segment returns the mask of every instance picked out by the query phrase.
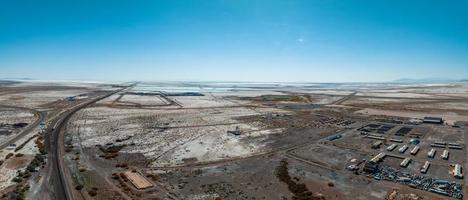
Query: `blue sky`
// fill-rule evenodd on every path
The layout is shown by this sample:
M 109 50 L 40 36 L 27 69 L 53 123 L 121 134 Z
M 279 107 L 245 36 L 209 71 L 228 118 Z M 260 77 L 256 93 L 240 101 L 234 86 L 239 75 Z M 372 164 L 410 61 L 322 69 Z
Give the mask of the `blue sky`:
M 149 1 L 43 0 L 1 0 L 0 7 L 0 78 L 10 77 L 25 77 L 41 79 L 127 80 L 187 80 L 261 81 L 360 82 L 389 81 L 401 78 L 468 78 L 468 1 L 401 1 L 397 0 L 385 1 L 285 0 L 249 0 Z

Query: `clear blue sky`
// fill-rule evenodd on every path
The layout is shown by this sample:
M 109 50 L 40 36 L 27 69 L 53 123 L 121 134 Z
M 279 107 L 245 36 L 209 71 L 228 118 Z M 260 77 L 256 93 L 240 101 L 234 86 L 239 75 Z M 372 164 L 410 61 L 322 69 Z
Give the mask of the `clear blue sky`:
M 11 77 L 24 77 L 44 79 L 129 80 L 216 80 L 239 81 L 301 81 L 324 82 L 369 81 L 388 81 L 401 78 L 423 78 L 432 77 L 455 78 L 468 78 L 468 1 L 458 1 L 422 0 L 418 1 L 398 0 L 381 1 L 295 0 L 255 0 L 143 1 L 55 0 L 1 0 L 0 5 L 0 78 Z

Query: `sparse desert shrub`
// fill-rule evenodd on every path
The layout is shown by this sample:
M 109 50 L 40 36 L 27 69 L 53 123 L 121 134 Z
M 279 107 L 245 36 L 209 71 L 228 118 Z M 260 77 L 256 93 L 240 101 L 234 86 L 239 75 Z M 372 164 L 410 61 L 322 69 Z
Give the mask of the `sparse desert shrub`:
M 22 178 L 18 177 L 16 177 L 12 179 L 13 182 L 17 182 L 18 183 L 22 181 Z
M 159 178 L 159 176 L 155 174 L 148 174 L 147 177 L 152 179 L 153 181 L 157 181 Z
M 119 163 L 121 164 L 117 164 L 116 167 L 124 168 L 128 168 L 128 164 L 126 163 Z
M 83 189 L 83 185 L 79 185 L 75 186 L 75 189 L 79 191 Z
M 27 178 L 31 177 L 31 173 L 28 171 L 23 174 L 22 178 L 27 179 Z
M 93 197 L 97 195 L 97 191 L 93 190 L 88 190 L 88 194 Z
M 319 200 L 324 199 L 322 195 L 322 197 L 314 197 L 312 192 L 308 190 L 307 186 L 305 184 L 301 183 L 296 183 L 293 179 L 289 174 L 288 169 L 288 163 L 286 160 L 282 160 L 276 171 L 277 178 L 282 182 L 286 183 L 288 185 L 288 189 L 294 194 L 293 199 L 302 200 L 308 200 L 310 199 L 315 200 L 315 199 Z
M 13 153 L 10 153 L 6 155 L 5 160 L 8 159 L 14 155 Z

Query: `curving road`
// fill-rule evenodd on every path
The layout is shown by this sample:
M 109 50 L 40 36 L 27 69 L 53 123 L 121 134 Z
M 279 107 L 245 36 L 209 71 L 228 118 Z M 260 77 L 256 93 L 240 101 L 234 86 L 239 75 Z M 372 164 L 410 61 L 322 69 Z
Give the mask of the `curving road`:
M 4 149 L 5 148 L 11 144 L 13 144 L 28 134 L 36 128 L 40 123 L 44 121 L 46 116 L 46 112 L 33 109 L 29 108 L 14 106 L 0 105 L 0 107 L 6 108 L 10 108 L 17 109 L 26 110 L 33 113 L 36 117 L 37 118 L 36 121 L 31 124 L 30 124 L 23 130 L 19 133 L 17 134 L 13 137 L 6 141 L 1 143 L 0 145 L 0 149 Z

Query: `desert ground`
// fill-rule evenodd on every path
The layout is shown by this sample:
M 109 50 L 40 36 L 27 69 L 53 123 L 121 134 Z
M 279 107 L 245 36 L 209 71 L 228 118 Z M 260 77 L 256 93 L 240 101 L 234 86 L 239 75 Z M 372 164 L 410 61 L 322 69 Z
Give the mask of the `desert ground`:
M 0 198 L 5 199 L 54 199 L 62 195 L 71 199 L 291 199 L 462 199 L 468 195 L 465 174 L 467 165 L 468 85 L 463 83 L 443 84 L 368 84 L 270 83 L 158 82 L 112 83 L 61 82 L 57 83 L 26 81 L 0 85 L 0 143 Z M 428 121 L 426 117 L 442 118 L 441 123 Z M 421 170 L 426 162 L 431 162 L 426 172 Z M 461 176 L 455 174 L 457 167 L 461 167 Z M 435 153 L 433 157 L 427 155 L 433 148 Z M 441 156 L 445 150 L 449 153 L 447 158 Z M 408 159 L 408 165 L 401 164 Z

